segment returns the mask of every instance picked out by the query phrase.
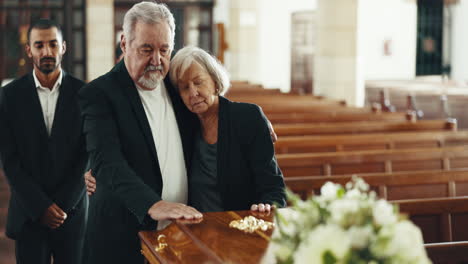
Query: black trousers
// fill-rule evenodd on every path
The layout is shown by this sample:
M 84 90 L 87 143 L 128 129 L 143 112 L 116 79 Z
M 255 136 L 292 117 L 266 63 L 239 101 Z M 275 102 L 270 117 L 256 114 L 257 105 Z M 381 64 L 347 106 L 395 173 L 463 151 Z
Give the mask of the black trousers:
M 107 191 L 102 183 L 100 189 L 90 197 L 89 208 L 89 216 L 87 226 L 84 250 L 84 260 L 83 264 L 105 264 L 109 263 L 116 264 L 143 264 L 144 258 L 140 251 L 141 249 L 140 242 L 138 236 L 139 226 L 135 216 L 118 200 L 113 196 L 104 196 L 103 193 Z
M 23 229 L 16 239 L 16 258 L 17 264 L 48 264 L 52 263 L 52 258 L 54 264 L 82 264 L 82 259 L 84 239 L 86 228 L 88 199 L 86 194 L 73 211 L 69 212 L 65 221 L 61 226 L 56 229 L 51 229 L 37 222 L 30 222 L 25 224 Z

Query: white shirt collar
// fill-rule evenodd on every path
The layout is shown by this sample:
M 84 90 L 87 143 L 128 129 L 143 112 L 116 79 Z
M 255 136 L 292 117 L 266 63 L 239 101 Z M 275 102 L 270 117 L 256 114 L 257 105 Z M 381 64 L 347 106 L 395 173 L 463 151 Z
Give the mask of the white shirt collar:
M 51 91 L 53 91 L 58 90 L 60 86 L 62 81 L 63 73 L 62 69 L 60 69 L 60 72 L 58 77 Z M 49 89 L 43 86 L 42 85 L 38 79 L 36 75 L 35 68 L 33 71 L 33 76 L 36 88 L 47 89 Z

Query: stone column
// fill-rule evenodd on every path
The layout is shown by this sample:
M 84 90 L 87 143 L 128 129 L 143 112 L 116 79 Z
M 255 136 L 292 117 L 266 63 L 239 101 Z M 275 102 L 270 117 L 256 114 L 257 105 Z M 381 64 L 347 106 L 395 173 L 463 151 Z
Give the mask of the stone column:
M 109 71 L 113 67 L 114 63 L 115 40 L 114 39 L 114 0 L 86 0 L 86 21 L 87 63 L 87 69 L 86 78 L 88 82 Z
M 360 106 L 364 105 L 364 78 L 360 68 L 361 61 L 358 51 L 358 8 L 360 0 L 318 0 L 317 10 L 316 47 L 314 74 L 314 93 L 318 95 L 323 95 L 331 99 L 346 100 L 347 104 L 353 106 Z
M 246 80 L 252 82 L 257 83 L 259 78 L 258 75 L 259 56 L 258 47 L 258 27 L 258 0 L 237 0 L 235 1 L 230 1 L 229 20 L 229 26 L 226 30 L 229 46 L 226 65 L 229 65 L 228 69 L 233 80 Z

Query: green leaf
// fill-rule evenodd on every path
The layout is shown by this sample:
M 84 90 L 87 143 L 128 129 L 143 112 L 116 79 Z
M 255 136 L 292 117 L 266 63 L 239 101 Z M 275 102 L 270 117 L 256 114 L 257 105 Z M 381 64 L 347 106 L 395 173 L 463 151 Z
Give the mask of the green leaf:
M 338 198 L 342 198 L 345 194 L 346 192 L 344 188 L 340 187 L 337 191 L 337 196 Z
M 323 255 L 323 263 L 326 264 L 334 264 L 338 261 L 337 260 L 331 252 L 327 250 Z

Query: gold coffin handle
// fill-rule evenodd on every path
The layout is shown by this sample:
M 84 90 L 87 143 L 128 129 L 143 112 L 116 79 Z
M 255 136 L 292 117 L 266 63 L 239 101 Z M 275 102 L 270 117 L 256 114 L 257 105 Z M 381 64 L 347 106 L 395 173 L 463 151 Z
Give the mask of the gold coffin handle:
M 155 251 L 157 252 L 161 252 L 169 245 L 166 242 L 166 236 L 164 235 L 159 235 L 157 239 L 158 243 L 159 244 L 155 247 Z

